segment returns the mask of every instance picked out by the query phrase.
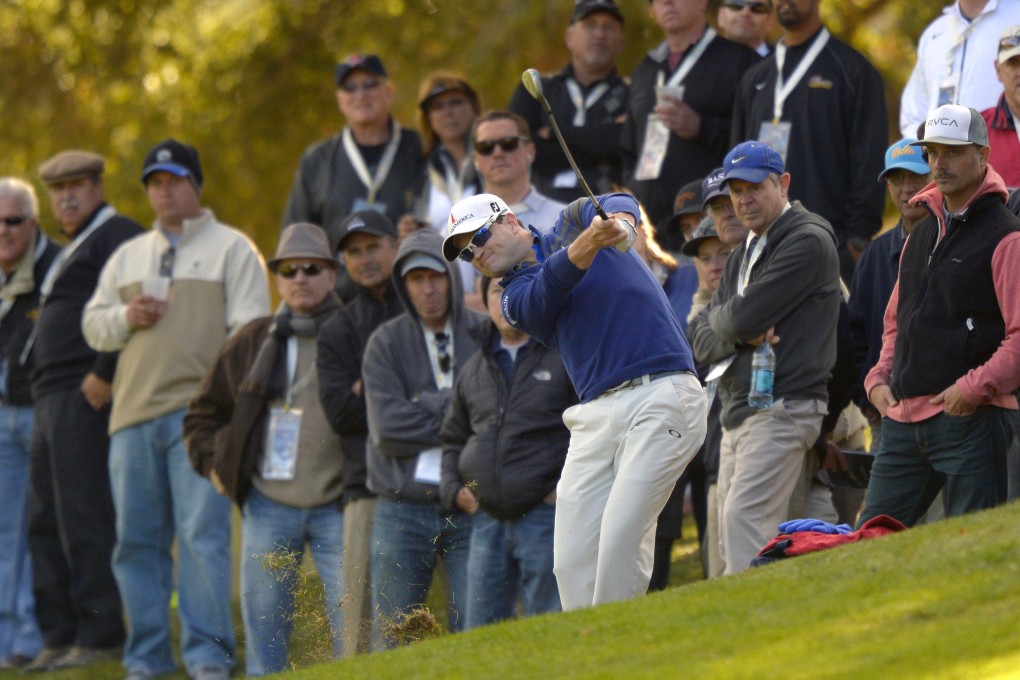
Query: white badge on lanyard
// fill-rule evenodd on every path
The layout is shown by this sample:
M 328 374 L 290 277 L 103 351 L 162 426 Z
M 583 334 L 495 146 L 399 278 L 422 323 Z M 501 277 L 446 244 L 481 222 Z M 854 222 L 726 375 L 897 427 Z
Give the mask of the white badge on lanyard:
M 648 119 L 641 154 L 635 174 L 635 179 L 641 181 L 657 179 L 660 175 L 663 162 L 667 152 L 670 139 L 670 131 L 655 113 L 650 113 Z M 656 87 L 657 99 L 664 94 L 682 100 L 683 92 L 681 83 L 700 58 L 709 44 L 716 36 L 715 30 L 709 26 L 703 35 L 685 57 L 669 80 L 665 82 L 660 70 Z
M 773 120 L 761 122 L 758 139 L 779 153 L 785 163 L 789 146 L 792 127 L 792 122 L 781 120 L 785 101 L 803 78 L 829 40 L 830 34 L 827 29 L 823 28 L 788 80 L 784 80 L 783 73 L 787 48 L 781 40 L 776 46 L 775 55 L 777 70 L 773 104 Z
M 416 482 L 431 484 L 439 484 L 440 480 L 442 451 L 440 448 L 431 448 L 420 452 L 417 456 L 414 473 L 414 478 Z
M 969 22 L 965 29 L 961 32 L 958 25 L 959 19 L 957 15 L 953 14 L 952 19 L 953 43 L 947 51 L 946 75 L 941 83 L 938 91 L 936 108 L 949 104 L 956 104 L 958 100 L 958 91 L 960 74 L 954 73 L 954 68 L 957 51 L 962 47 L 976 26 L 988 14 L 983 12 Z
M 275 406 L 270 409 L 266 448 L 260 471 L 262 479 L 290 481 L 294 479 L 295 475 L 302 411 L 298 409 L 288 409 L 284 407 Z

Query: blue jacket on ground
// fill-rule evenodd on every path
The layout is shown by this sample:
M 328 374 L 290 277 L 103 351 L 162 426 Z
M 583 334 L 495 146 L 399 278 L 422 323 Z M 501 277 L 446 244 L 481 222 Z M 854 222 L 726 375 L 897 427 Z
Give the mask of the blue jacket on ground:
M 502 310 L 506 320 L 545 345 L 558 351 L 582 403 L 587 402 L 620 383 L 643 375 L 671 371 L 695 371 L 690 346 L 660 284 L 634 251 L 620 252 L 613 248 L 602 248 L 588 270 L 578 268 L 567 258 L 567 247 L 597 216 L 592 202 L 585 197 L 565 207 L 551 232 L 542 236 L 535 228 L 535 249 L 539 262 L 519 264 L 503 278 Z M 626 194 L 610 194 L 599 198 L 606 213 L 622 212 L 639 215 L 636 199 Z

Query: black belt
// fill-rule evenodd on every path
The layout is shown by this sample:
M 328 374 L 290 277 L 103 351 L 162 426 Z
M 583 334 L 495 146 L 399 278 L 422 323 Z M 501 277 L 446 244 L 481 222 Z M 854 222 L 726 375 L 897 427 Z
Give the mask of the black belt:
M 649 383 L 658 379 L 683 374 L 692 374 L 688 371 L 682 370 L 674 370 L 650 374 L 646 374 L 623 382 L 620 384 L 606 390 L 599 396 L 604 397 L 620 391 L 632 388 L 645 383 Z

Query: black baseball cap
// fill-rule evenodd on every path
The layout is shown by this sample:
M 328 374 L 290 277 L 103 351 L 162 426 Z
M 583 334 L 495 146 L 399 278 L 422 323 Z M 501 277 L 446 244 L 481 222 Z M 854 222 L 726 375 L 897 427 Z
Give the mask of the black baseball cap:
M 666 225 L 666 234 L 680 233 L 680 222 L 682 217 L 703 212 L 702 197 L 702 180 L 694 180 L 682 186 L 676 195 L 674 201 L 673 214 Z
M 598 11 L 605 12 L 611 15 L 623 24 L 625 18 L 614 0 L 577 0 L 571 19 L 571 23 L 577 22 Z
M 396 239 L 398 235 L 397 229 L 391 220 L 383 213 L 370 209 L 366 209 L 351 214 L 341 225 L 341 235 L 337 247 L 338 251 L 342 251 L 344 243 L 347 237 L 356 233 L 365 233 L 377 236 L 389 236 Z
M 144 185 L 149 175 L 158 171 L 165 171 L 180 177 L 189 177 L 196 187 L 202 187 L 203 177 L 197 148 L 173 139 L 167 139 L 154 146 L 145 156 L 141 180 Z
M 338 64 L 335 69 L 335 80 L 337 87 L 341 86 L 347 77 L 354 71 L 360 69 L 383 78 L 387 78 L 387 73 L 383 64 L 378 56 L 371 54 L 355 54 L 350 56 L 344 61 Z

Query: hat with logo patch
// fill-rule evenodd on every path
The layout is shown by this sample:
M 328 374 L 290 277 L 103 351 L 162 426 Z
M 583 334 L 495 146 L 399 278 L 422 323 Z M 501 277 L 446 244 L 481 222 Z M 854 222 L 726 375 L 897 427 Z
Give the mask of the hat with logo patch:
M 624 17 L 615 0 L 577 0 L 571 19 L 572 24 L 600 11 L 609 14 L 623 24 Z
M 674 199 L 674 211 L 666 226 L 666 233 L 680 233 L 682 217 L 693 215 L 703 212 L 702 191 L 702 181 L 694 180 L 681 187 Z
M 922 146 L 932 143 L 947 145 L 966 145 L 989 146 L 987 126 L 983 118 L 975 109 L 956 104 L 946 104 L 928 114 L 923 126 L 923 133 L 918 141 L 912 142 L 913 146 Z
M 360 69 L 379 77 L 386 78 L 387 73 L 383 64 L 378 56 L 371 54 L 353 54 L 344 61 L 338 64 L 335 69 L 335 80 L 337 87 L 341 86 L 349 75 L 354 71 Z
M 999 64 L 1003 64 L 1015 56 L 1020 55 L 1020 25 L 1014 25 L 1005 29 L 1001 35 L 998 50 L 997 60 Z
M 150 175 L 155 172 L 164 171 L 179 177 L 189 177 L 197 188 L 202 186 L 203 178 L 198 152 L 196 148 L 173 139 L 167 139 L 154 146 L 145 156 L 141 180 L 144 185 Z
M 780 154 L 763 142 L 757 141 L 745 141 L 734 147 L 725 157 L 723 167 L 724 175 L 720 183 L 720 188 L 725 187 L 730 180 L 737 179 L 753 183 L 761 183 L 769 174 L 782 175 L 785 171 L 783 160 Z
M 929 167 L 922 157 L 922 151 L 912 145 L 919 140 L 913 138 L 904 138 L 888 148 L 885 154 L 885 167 L 878 177 L 878 181 L 884 181 L 889 173 L 898 170 L 903 170 L 920 175 L 927 175 L 930 171 Z
M 389 218 L 383 213 L 370 209 L 353 212 L 341 225 L 340 229 L 342 234 L 337 245 L 337 250 L 342 252 L 346 238 L 357 233 L 365 233 L 377 236 L 389 236 L 396 239 L 398 235 L 397 229 Z
M 454 242 L 455 237 L 462 234 L 472 233 L 490 225 L 501 216 L 510 212 L 509 208 L 503 200 L 494 194 L 479 194 L 461 200 L 452 207 L 446 236 L 443 243 L 443 255 L 447 261 L 453 262 L 460 253 Z
M 720 167 L 714 170 L 703 179 L 702 186 L 703 208 L 707 209 L 709 201 L 720 196 L 729 197 L 729 188 L 723 184 L 723 179 L 725 175 L 724 169 Z

